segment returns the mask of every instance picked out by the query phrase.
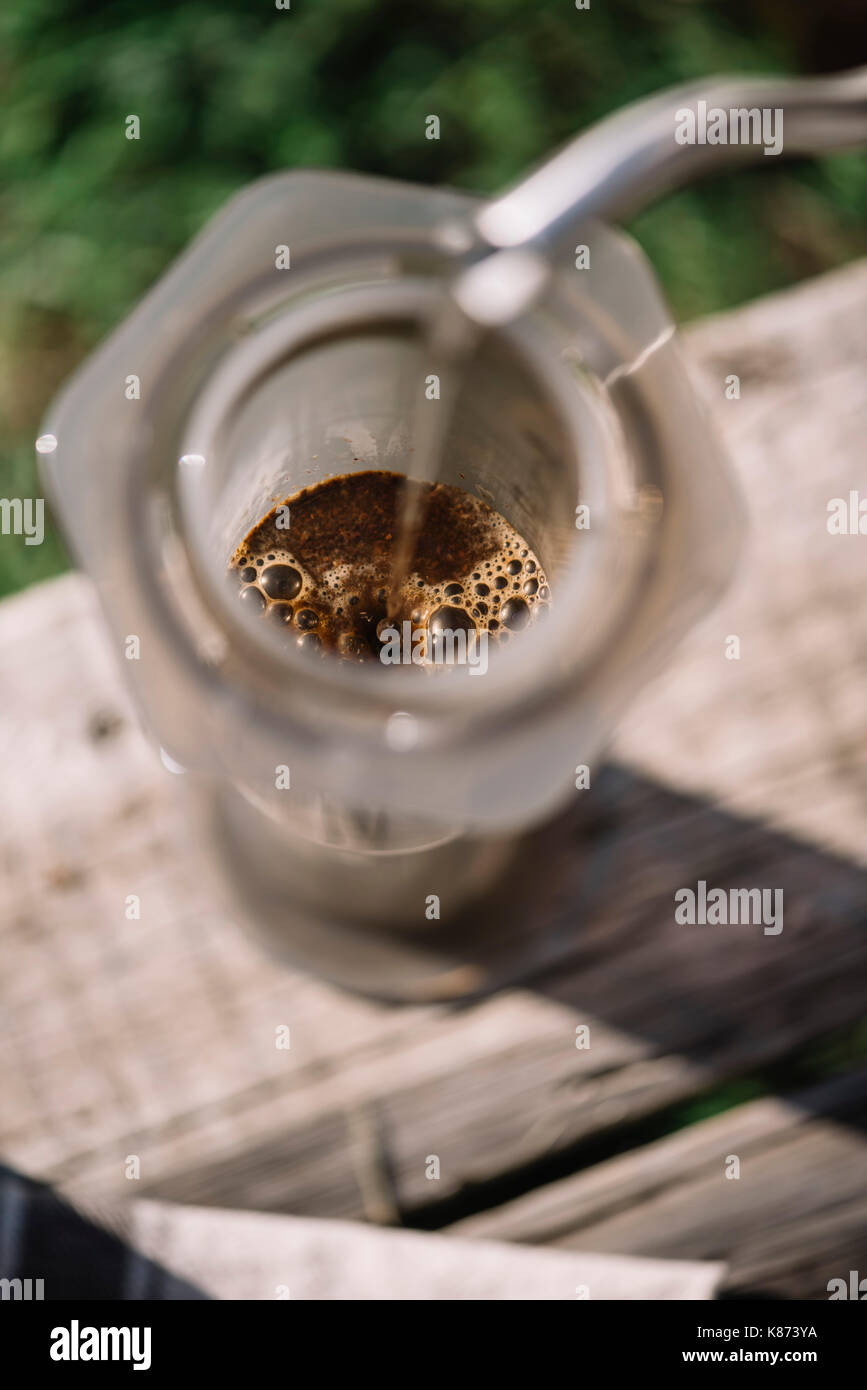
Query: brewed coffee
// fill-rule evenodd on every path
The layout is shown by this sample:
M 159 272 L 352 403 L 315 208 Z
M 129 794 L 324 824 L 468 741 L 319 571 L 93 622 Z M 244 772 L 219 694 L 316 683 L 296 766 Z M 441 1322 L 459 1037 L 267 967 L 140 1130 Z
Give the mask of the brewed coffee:
M 334 477 L 306 488 L 276 507 L 253 528 L 232 556 L 229 569 L 239 584 L 239 600 L 279 625 L 286 638 L 302 647 L 335 652 L 344 659 L 362 661 L 380 657 L 385 633 L 409 621 L 412 631 L 485 633 L 497 643 L 505 642 L 538 618 L 551 601 L 547 580 L 536 555 L 511 525 L 489 505 L 457 486 L 409 482 L 402 474 L 372 470 Z M 398 612 L 386 613 L 395 557 L 399 506 L 404 487 L 419 488 L 421 522 L 408 572 L 399 589 Z

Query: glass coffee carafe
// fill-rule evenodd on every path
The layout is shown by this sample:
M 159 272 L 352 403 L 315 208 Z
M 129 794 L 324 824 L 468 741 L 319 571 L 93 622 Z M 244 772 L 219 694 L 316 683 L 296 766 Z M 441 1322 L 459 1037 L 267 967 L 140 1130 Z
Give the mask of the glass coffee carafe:
M 520 858 L 526 833 L 575 803 L 577 766 L 593 775 L 609 734 L 626 704 L 725 585 L 736 558 L 740 515 L 729 472 L 691 390 L 668 312 L 648 264 L 632 241 L 601 222 L 587 222 L 574 234 L 583 251 L 555 269 L 539 299 L 515 320 L 489 328 L 466 363 L 449 414 L 439 477 L 487 501 L 527 539 L 550 577 L 551 611 L 491 658 L 483 679 L 457 668 L 444 679 L 425 679 L 415 670 L 318 658 L 280 642 L 272 625 L 249 618 L 226 579 L 227 561 L 243 537 L 276 503 L 328 476 L 372 468 L 406 472 L 430 361 L 423 330 L 451 267 L 440 229 L 466 221 L 478 204 L 461 194 L 336 173 L 288 173 L 257 182 L 233 200 L 61 394 L 43 428 L 57 443 L 41 460 L 46 487 L 73 554 L 99 591 L 114 644 L 147 725 L 171 764 L 184 770 L 191 815 L 243 919 L 288 959 L 357 988 L 401 998 L 459 995 L 478 981 L 459 968 L 487 922 L 486 895 Z

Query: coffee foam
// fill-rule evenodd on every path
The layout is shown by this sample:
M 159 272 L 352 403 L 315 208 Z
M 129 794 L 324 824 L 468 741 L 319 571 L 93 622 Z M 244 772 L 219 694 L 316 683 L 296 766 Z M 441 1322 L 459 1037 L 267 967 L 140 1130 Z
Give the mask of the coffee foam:
M 551 599 L 546 576 L 530 546 L 500 514 L 462 489 L 445 485 L 428 486 L 427 516 L 414 559 L 398 593 L 396 609 L 389 618 L 386 607 L 394 555 L 394 504 L 403 475 L 365 471 L 324 481 L 284 501 L 255 526 L 230 559 L 230 572 L 239 583 L 239 596 L 245 605 L 278 624 L 286 639 L 306 648 L 333 651 L 347 660 L 364 661 L 378 657 L 382 628 L 410 622 L 414 632 L 459 629 L 487 633 L 493 645 L 506 643 L 545 612 Z M 288 504 L 293 530 L 282 533 L 275 524 L 279 511 Z M 333 553 L 322 551 L 328 530 Z

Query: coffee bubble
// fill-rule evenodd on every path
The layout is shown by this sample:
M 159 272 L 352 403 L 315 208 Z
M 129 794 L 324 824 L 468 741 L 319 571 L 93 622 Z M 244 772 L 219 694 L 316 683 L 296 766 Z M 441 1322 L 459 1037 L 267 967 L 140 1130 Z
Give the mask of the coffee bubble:
M 470 616 L 465 610 L 451 606 L 445 605 L 432 612 L 428 625 L 431 632 L 435 635 L 448 631 L 475 631 L 475 625 Z
M 337 644 L 337 650 L 343 657 L 353 657 L 361 659 L 369 655 L 370 650 L 369 646 L 359 635 L 349 632 L 340 633 Z
M 239 597 L 241 602 L 248 608 L 260 610 L 264 608 L 266 601 L 264 596 L 258 588 L 252 585 L 241 589 Z
M 271 599 L 290 600 L 296 597 L 302 586 L 302 575 L 298 570 L 291 566 L 283 564 L 272 564 L 263 570 L 260 579 L 262 589 Z
M 526 603 L 521 598 L 509 598 L 502 606 L 500 613 L 501 619 L 505 626 L 512 631 L 522 630 L 530 620 L 530 612 Z

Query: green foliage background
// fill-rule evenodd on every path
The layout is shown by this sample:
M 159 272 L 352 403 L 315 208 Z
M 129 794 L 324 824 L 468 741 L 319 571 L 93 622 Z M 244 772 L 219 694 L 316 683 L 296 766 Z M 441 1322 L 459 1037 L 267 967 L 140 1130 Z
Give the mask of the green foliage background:
M 823 7 L 780 0 L 592 0 L 590 11 L 577 11 L 571 0 L 293 0 L 290 11 L 277 11 L 272 0 L 120 0 L 112 5 L 73 0 L 13 0 L 0 17 L 0 496 L 35 496 L 32 446 L 42 411 L 61 380 L 130 307 L 210 215 L 240 186 L 262 173 L 293 166 L 333 166 L 490 192 L 597 117 L 665 84 L 719 71 L 803 71 L 842 68 L 867 59 L 867 17 L 862 0 L 824 0 Z M 801 165 L 774 163 L 675 195 L 637 220 L 632 229 L 652 257 L 679 318 L 716 311 L 863 254 L 867 206 L 867 160 L 859 153 Z M 63 568 L 61 546 L 52 534 L 42 547 L 0 546 L 0 594 Z M 424 140 L 424 117 L 431 111 L 442 117 L 441 141 Z M 132 112 L 141 117 L 141 141 L 126 141 L 123 119 Z

